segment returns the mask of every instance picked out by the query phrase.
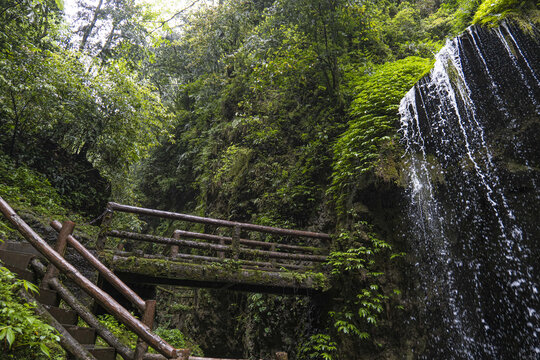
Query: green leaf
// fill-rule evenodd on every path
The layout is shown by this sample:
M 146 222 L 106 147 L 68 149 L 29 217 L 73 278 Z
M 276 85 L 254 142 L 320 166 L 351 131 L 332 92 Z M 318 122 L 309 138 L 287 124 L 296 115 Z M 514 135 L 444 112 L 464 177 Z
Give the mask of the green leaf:
M 49 349 L 45 344 L 41 343 L 39 345 L 41 351 L 48 357 L 50 357 L 50 353 Z
M 38 292 L 38 287 L 34 284 L 25 280 L 22 280 L 23 285 L 24 289 L 28 292 L 33 292 L 31 293 L 37 294 Z
M 9 326 L 6 330 L 6 337 L 9 347 L 10 349 L 15 340 L 15 333 Z
M 64 1 L 62 0 L 55 0 L 55 2 L 58 8 L 63 11 L 64 9 Z
M 0 340 L 4 339 L 6 336 L 7 331 L 7 327 L 3 328 L 0 332 Z

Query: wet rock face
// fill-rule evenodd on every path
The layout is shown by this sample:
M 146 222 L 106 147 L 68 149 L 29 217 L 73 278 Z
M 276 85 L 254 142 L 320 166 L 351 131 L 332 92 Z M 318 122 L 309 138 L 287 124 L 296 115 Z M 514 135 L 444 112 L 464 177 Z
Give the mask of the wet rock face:
M 417 351 L 420 358 L 469 359 L 536 359 L 540 354 L 539 280 L 540 196 L 540 32 L 526 33 L 510 24 L 496 29 L 471 28 L 458 38 L 448 42 L 438 55 L 434 70 L 413 88 L 402 101 L 401 109 L 403 141 L 408 152 L 410 247 L 417 260 L 416 268 L 420 279 L 416 288 L 423 301 L 416 320 L 428 329 L 426 345 Z

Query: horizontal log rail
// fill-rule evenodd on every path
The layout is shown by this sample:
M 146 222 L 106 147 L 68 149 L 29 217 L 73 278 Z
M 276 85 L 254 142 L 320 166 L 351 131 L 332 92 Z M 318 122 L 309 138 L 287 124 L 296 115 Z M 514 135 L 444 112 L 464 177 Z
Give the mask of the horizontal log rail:
M 153 235 L 143 234 L 116 230 L 112 230 L 105 233 L 106 236 L 127 239 L 171 245 L 183 246 L 200 249 L 213 250 L 230 253 L 238 252 L 245 255 L 257 257 L 264 257 L 280 259 L 305 261 L 316 262 L 327 262 L 327 257 L 323 255 L 295 254 L 253 249 L 239 248 L 232 246 L 214 244 L 194 241 L 171 238 Z
M 69 245 L 75 250 L 102 275 L 104 279 L 108 281 L 111 285 L 123 295 L 139 310 L 144 313 L 146 306 L 145 301 L 135 292 L 121 280 L 109 269 L 102 263 L 72 235 L 69 235 L 67 239 Z M 52 228 L 58 232 L 60 232 L 62 225 L 59 221 L 52 221 L 50 224 Z
M 236 359 L 216 358 L 199 357 L 195 356 L 189 356 L 188 360 L 250 360 L 248 359 Z M 163 356 L 159 354 L 148 353 L 144 355 L 144 360 L 166 360 Z
M 322 248 L 302 246 L 269 242 L 260 241 L 245 239 L 240 238 L 238 243 L 247 245 L 264 247 L 271 248 L 275 247 L 276 248 L 296 251 L 307 252 L 321 252 L 324 250 Z M 224 236 L 201 233 L 192 232 L 181 230 L 175 230 L 174 233 L 175 234 L 182 237 L 214 241 L 223 241 L 227 243 L 232 243 L 233 238 Z
M 150 259 L 154 259 L 174 261 L 182 261 L 186 260 L 199 262 L 200 261 L 210 263 L 216 263 L 225 264 L 224 259 L 218 257 L 204 256 L 200 255 L 182 254 L 180 253 L 171 258 L 164 255 L 143 254 L 142 257 Z M 272 268 L 272 271 L 280 271 L 280 268 L 291 269 L 308 269 L 311 267 L 296 264 L 274 263 L 270 262 L 243 260 L 238 260 L 237 264 L 242 267 L 258 268 Z M 137 256 L 137 253 L 122 251 L 116 250 L 118 251 L 112 251 L 112 254 L 124 257 Z
M 328 234 L 315 232 L 286 229 L 247 223 L 243 223 L 219 219 L 201 217 L 197 216 L 158 210 L 138 207 L 109 202 L 107 206 L 108 209 L 128 213 L 152 216 L 171 219 L 211 225 L 227 227 L 239 227 L 243 230 L 254 231 L 279 235 L 290 235 L 294 236 L 315 238 L 323 240 L 331 240 L 331 238 Z
M 78 270 L 61 256 L 51 247 L 27 224 L 23 221 L 2 197 L 0 197 L 0 210 L 4 215 L 17 229 L 23 236 L 28 241 L 49 261 L 57 268 L 108 311 L 113 314 L 117 319 L 161 354 L 167 358 L 171 359 L 175 359 L 185 353 L 183 349 L 176 349 L 152 332 L 150 328 L 136 318 L 112 298 L 112 297 L 82 275 Z

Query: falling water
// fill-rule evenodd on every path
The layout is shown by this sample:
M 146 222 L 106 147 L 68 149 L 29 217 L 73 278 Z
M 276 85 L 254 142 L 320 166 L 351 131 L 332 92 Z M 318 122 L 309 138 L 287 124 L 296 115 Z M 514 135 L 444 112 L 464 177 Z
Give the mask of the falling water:
M 540 200 L 540 143 L 540 83 L 537 76 L 540 64 L 540 34 L 526 34 L 505 23 L 500 29 L 488 30 L 472 27 L 461 36 L 448 42 L 438 55 L 433 70 L 410 90 L 400 104 L 403 141 L 406 147 L 410 201 L 411 249 L 417 260 L 416 267 L 420 278 L 418 289 L 423 301 L 418 321 L 428 329 L 425 349 L 418 351 L 421 359 L 540 359 L 540 307 L 539 284 Z

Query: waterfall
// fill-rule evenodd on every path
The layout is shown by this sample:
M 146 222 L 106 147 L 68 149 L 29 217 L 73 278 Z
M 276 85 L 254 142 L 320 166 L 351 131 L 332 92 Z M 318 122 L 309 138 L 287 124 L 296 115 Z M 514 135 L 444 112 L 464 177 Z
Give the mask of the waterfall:
M 409 194 L 410 251 L 417 261 L 415 266 L 419 279 L 416 290 L 421 296 L 421 310 L 415 320 L 424 328 L 428 339 L 418 353 L 420 359 L 540 359 L 540 296 L 539 292 L 540 208 L 540 83 L 537 76 L 540 72 L 540 32 L 526 33 L 507 23 L 499 28 L 490 30 L 471 26 L 462 36 L 448 41 L 436 57 L 436 62 L 430 74 L 417 83 L 402 100 L 400 108 L 402 138 L 406 151 L 407 174 Z

